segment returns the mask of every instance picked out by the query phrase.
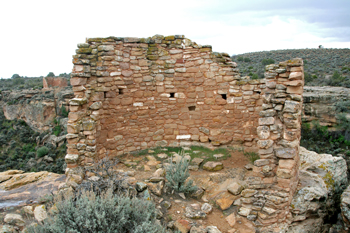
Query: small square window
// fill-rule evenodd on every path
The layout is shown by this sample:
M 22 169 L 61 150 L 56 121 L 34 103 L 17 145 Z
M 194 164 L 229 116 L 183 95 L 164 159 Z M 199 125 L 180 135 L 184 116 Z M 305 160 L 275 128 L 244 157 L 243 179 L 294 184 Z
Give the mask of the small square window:
M 196 107 L 197 106 L 190 106 L 188 107 L 189 111 L 195 111 Z
M 221 94 L 222 98 L 226 100 L 227 99 L 227 95 L 225 94 Z
M 170 93 L 170 98 L 174 98 L 175 97 L 175 93 Z

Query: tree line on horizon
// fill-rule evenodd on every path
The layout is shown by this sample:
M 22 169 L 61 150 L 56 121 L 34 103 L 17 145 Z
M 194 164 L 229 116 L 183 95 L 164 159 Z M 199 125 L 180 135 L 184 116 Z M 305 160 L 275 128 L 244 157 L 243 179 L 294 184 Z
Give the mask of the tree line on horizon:
M 50 72 L 45 76 L 33 77 L 21 76 L 18 74 L 13 74 L 10 79 L 5 79 L 1 78 L 0 81 L 0 94 L 2 90 L 3 91 L 14 90 L 31 89 L 39 89 L 43 88 L 43 78 L 46 77 L 63 77 L 68 79 L 69 81 L 70 77 L 70 73 L 62 73 L 57 76 L 52 72 Z
M 289 49 L 285 50 L 280 50 L 256 52 L 235 55 L 230 58 L 237 63 L 241 74 L 241 76 L 249 76 L 253 79 L 259 79 L 264 78 L 265 66 L 271 64 L 292 59 L 298 57 L 303 58 L 304 62 L 305 85 L 314 86 L 341 86 L 350 88 L 350 49 Z

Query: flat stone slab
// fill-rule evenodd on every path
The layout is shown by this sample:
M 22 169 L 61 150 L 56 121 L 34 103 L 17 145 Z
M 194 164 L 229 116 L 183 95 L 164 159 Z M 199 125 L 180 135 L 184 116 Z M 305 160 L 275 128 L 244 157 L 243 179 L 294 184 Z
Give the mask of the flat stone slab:
M 192 165 L 200 166 L 200 164 L 205 160 L 200 158 L 195 158 L 189 163 Z
M 224 154 L 215 154 L 212 156 L 216 158 L 216 159 L 224 157 Z
M 12 189 L 4 191 L 0 190 L 0 209 L 12 206 L 19 206 L 27 204 L 32 202 L 39 201 L 40 197 L 44 196 L 45 194 L 49 195 L 57 191 L 59 185 L 65 182 L 66 176 L 63 174 L 58 174 L 46 172 L 41 172 L 37 173 L 26 173 L 13 175 L 13 178 L 2 183 L 2 189 L 8 189 L 11 187 Z M 22 180 L 18 176 L 23 175 Z M 29 180 L 29 177 L 34 178 Z M 27 181 L 31 181 L 30 183 Z
M 168 155 L 164 153 L 159 153 L 161 154 L 157 154 L 157 157 L 161 159 L 164 159 L 168 158 Z
M 235 182 L 231 184 L 227 187 L 227 190 L 234 195 L 239 195 L 244 188 L 243 186 L 236 182 Z
M 233 202 L 233 200 L 231 199 L 225 198 L 221 198 L 217 200 L 216 203 L 217 204 L 218 204 L 221 210 L 225 210 L 231 207 L 231 206 Z
M 223 169 L 223 164 L 220 162 L 208 161 L 210 162 L 206 162 L 203 166 L 204 171 L 205 170 L 212 171 L 218 171 Z

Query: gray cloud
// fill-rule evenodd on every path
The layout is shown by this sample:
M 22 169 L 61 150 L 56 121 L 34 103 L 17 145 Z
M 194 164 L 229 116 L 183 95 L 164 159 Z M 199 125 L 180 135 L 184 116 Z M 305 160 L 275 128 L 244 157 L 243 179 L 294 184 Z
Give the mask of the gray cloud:
M 267 25 L 272 17 L 277 16 L 281 19 L 286 21 L 292 19 L 300 20 L 309 24 L 314 24 L 313 32 L 324 38 L 331 37 L 340 41 L 350 41 L 350 1 L 346 0 L 323 0 L 319 1 L 313 0 L 298 0 L 292 1 L 268 0 L 260 1 L 262 0 L 240 1 L 224 0 L 214 4 L 212 1 L 204 1 L 201 7 L 190 9 L 197 12 L 201 20 L 222 20 L 237 25 L 245 26 L 256 25 Z

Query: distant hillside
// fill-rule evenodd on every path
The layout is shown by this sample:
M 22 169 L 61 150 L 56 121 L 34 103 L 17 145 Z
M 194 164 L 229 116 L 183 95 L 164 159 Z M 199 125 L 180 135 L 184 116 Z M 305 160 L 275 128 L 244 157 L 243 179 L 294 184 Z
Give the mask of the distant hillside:
M 0 78 L 0 93 L 1 95 L 1 91 L 11 91 L 18 90 L 33 89 L 37 89 L 39 90 L 43 88 L 43 78 L 44 76 L 37 77 L 33 77 L 21 76 L 17 74 L 13 74 L 11 78 L 7 79 Z M 70 78 L 70 73 L 62 73 L 57 77 L 64 77 L 68 79 L 69 80 Z M 46 77 L 55 77 L 54 73 L 50 72 Z M 69 85 L 69 81 L 68 82 Z
M 263 78 L 264 70 L 265 65 L 287 60 L 294 58 L 299 57 L 304 59 L 306 85 L 319 86 L 327 85 L 334 86 L 341 86 L 350 87 L 350 49 L 290 49 L 288 50 L 280 50 L 256 52 L 241 54 L 232 56 L 233 61 L 237 62 L 239 68 L 242 76 L 250 76 L 253 78 Z

